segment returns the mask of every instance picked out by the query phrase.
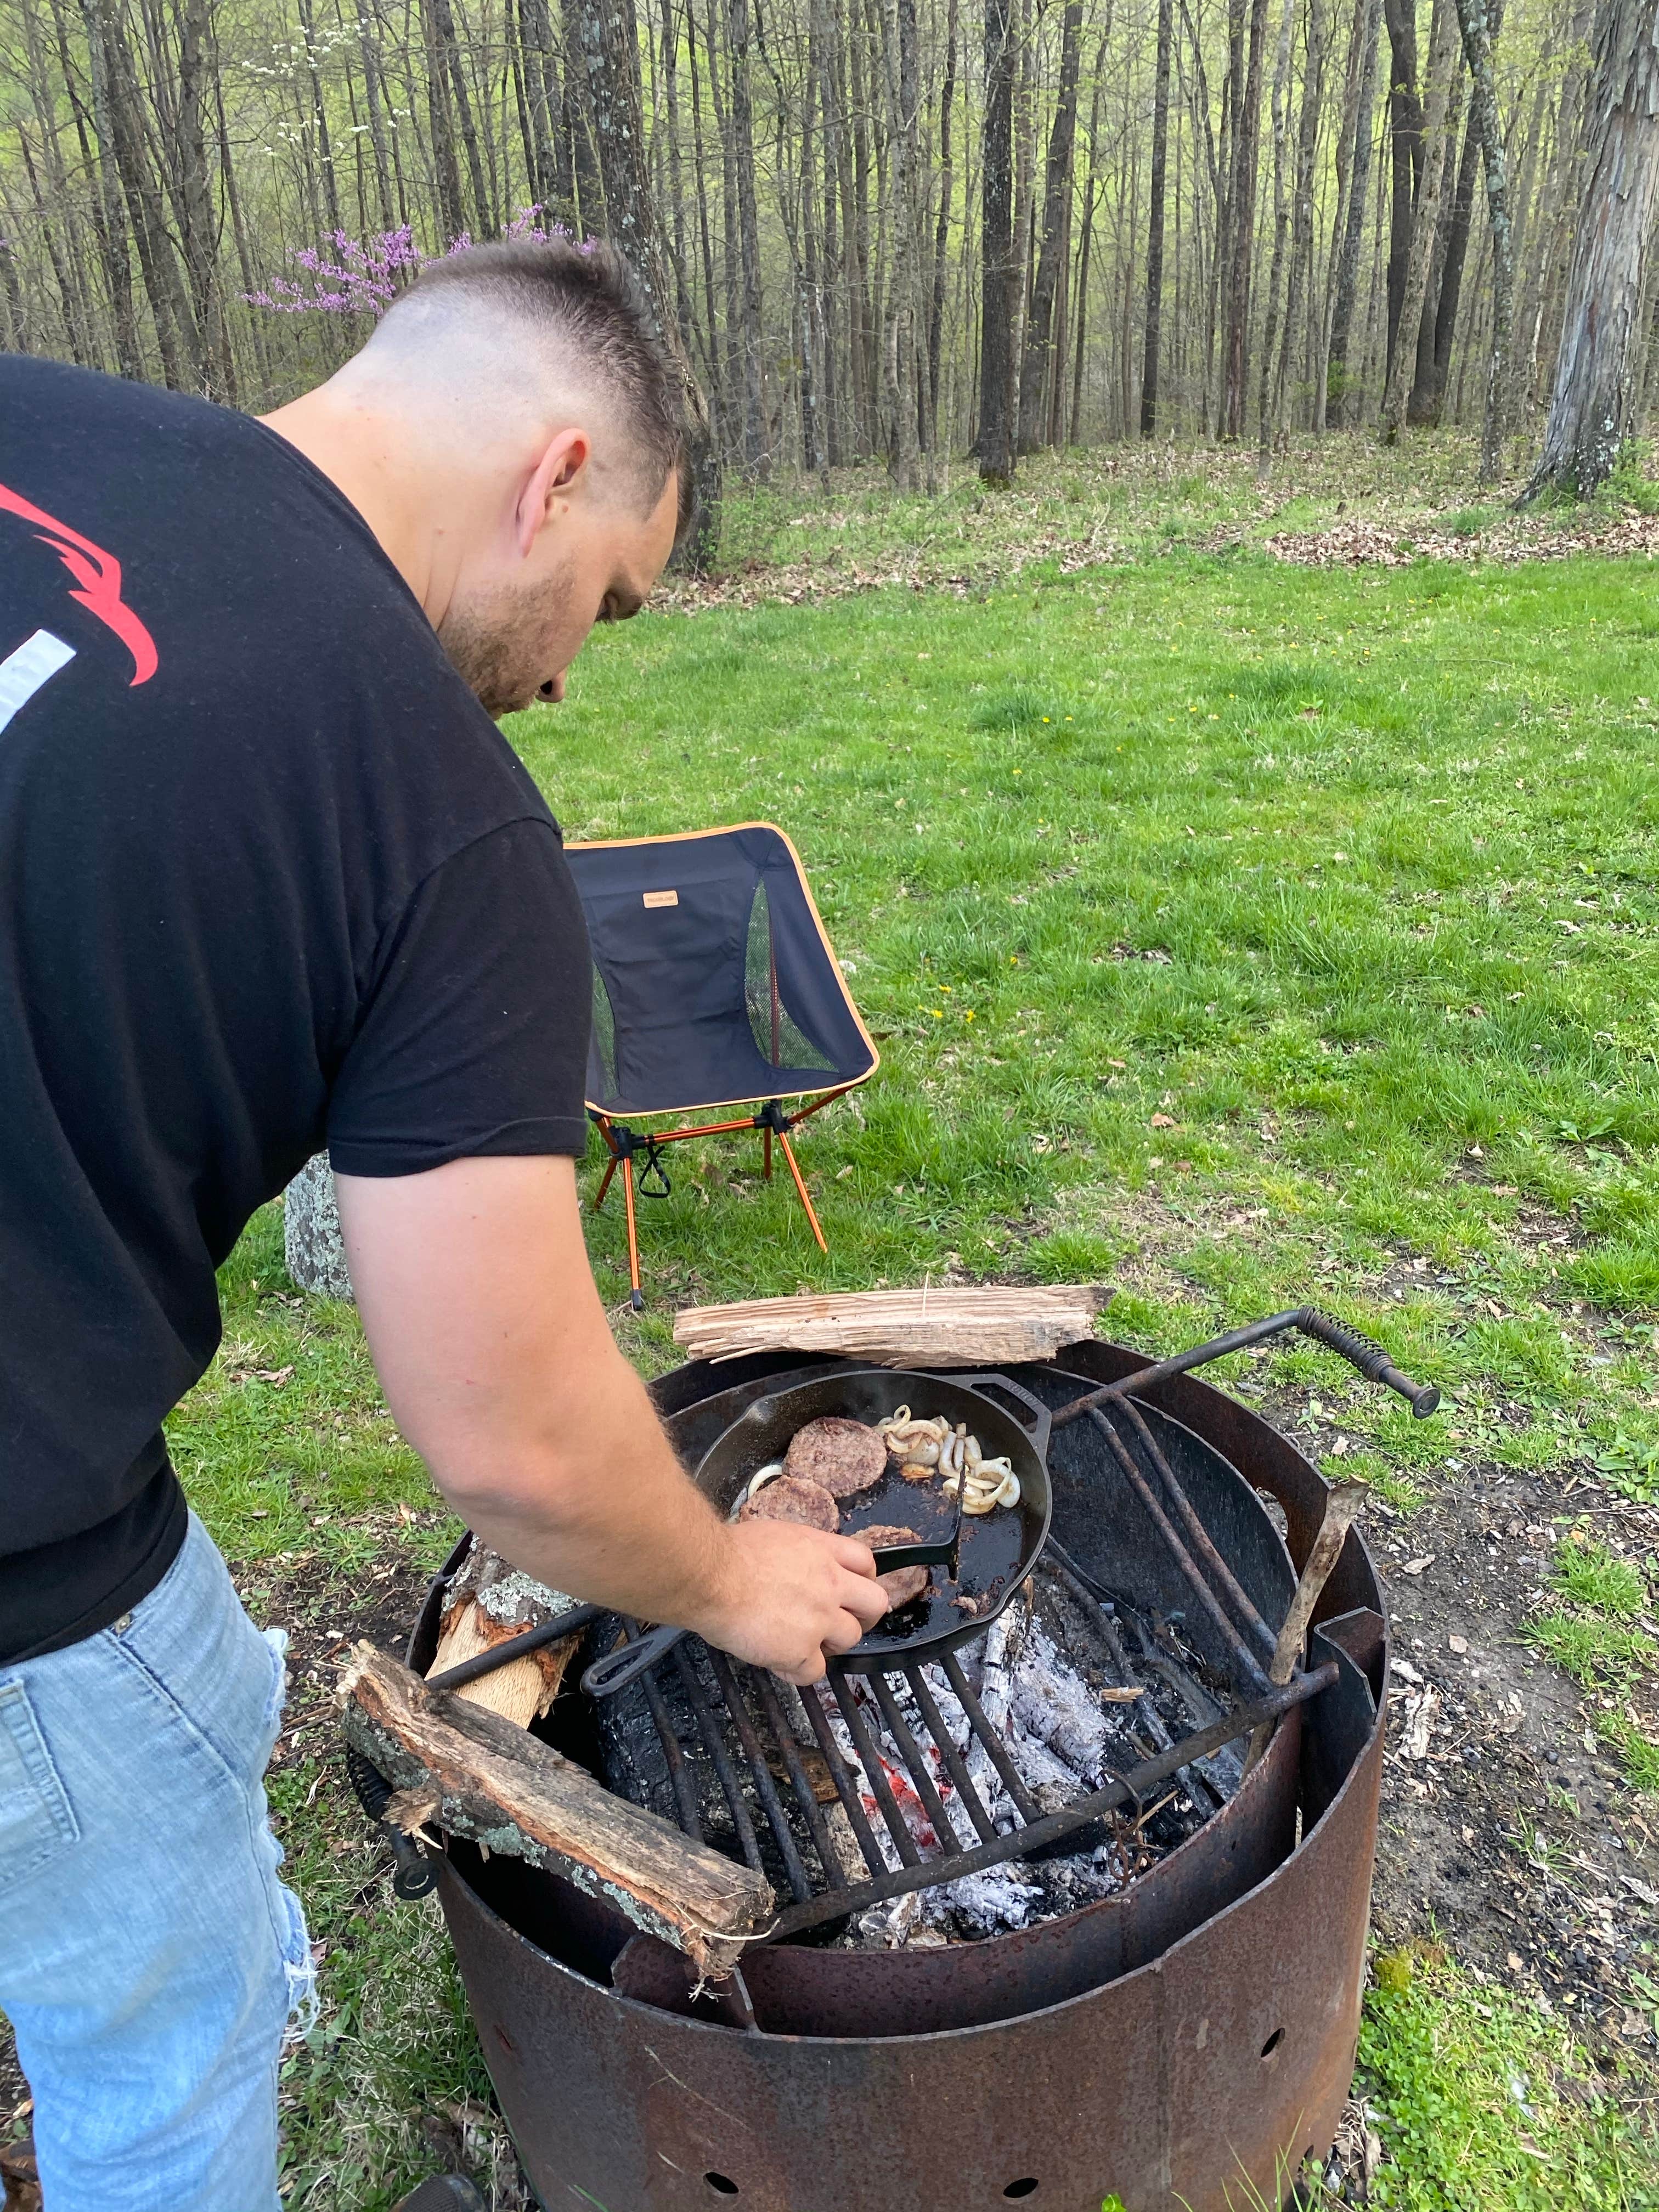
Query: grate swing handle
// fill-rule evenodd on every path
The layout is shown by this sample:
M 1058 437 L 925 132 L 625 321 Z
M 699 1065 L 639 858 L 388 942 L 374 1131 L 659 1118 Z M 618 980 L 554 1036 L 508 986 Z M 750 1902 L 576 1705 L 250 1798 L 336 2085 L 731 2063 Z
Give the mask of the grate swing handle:
M 1409 1403 L 1416 1419 L 1428 1418 L 1439 1406 L 1441 1394 L 1436 1385 L 1417 1385 L 1391 1361 L 1386 1350 L 1374 1340 L 1313 1306 L 1300 1310 L 1294 1324 L 1297 1330 L 1346 1358 L 1364 1378 L 1395 1391 Z
M 343 1759 L 351 1785 L 365 1814 L 381 1831 L 394 1859 L 393 1892 L 400 1898 L 410 1901 L 425 1896 L 437 1886 L 438 1869 L 433 1859 L 409 1836 L 385 1819 L 386 1809 L 394 1792 L 390 1783 L 354 1744 L 346 1744 Z
M 1349 1361 L 1364 1378 L 1389 1388 L 1407 1401 L 1416 1419 L 1425 1419 L 1439 1407 L 1441 1393 L 1435 1385 L 1418 1385 L 1393 1364 L 1384 1348 L 1374 1340 L 1309 1304 L 1231 1330 L 1187 1352 L 1155 1364 L 1073 1400 L 1054 1413 L 1052 1424 L 1055 1430 L 1067 1425 L 1094 1408 L 1103 1407 L 1116 1399 L 1146 1390 L 1170 1378 L 1295 1328 Z

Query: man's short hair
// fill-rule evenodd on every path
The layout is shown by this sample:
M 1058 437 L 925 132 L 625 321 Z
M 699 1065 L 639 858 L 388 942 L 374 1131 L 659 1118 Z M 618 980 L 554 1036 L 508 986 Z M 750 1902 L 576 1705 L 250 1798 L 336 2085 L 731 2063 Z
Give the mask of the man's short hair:
M 662 340 L 647 291 L 623 254 L 607 242 L 514 239 L 471 247 L 430 263 L 387 312 L 388 323 L 410 302 L 497 310 L 532 329 L 544 330 L 601 385 L 615 402 L 649 513 L 659 501 L 672 471 L 678 472 L 680 531 L 688 521 L 693 496 L 685 437 L 686 414 L 682 374 Z

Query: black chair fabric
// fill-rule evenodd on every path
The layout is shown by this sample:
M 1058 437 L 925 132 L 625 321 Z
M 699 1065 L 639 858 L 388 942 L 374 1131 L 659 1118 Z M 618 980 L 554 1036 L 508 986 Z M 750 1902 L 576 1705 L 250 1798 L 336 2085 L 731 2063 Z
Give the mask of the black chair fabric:
M 758 823 L 681 836 L 568 847 L 567 854 L 586 915 L 594 961 L 594 1022 L 587 1081 L 589 1107 L 611 1116 L 648 1115 L 803 1096 L 858 1082 L 872 1072 L 879 1059 L 849 998 L 793 846 L 775 826 Z

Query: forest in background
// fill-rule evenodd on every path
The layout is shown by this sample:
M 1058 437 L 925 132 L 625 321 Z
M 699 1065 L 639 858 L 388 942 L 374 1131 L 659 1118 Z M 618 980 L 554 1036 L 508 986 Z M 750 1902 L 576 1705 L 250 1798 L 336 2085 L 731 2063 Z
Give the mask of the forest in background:
M 346 356 L 422 257 L 517 228 L 613 236 L 638 265 L 687 367 L 715 463 L 754 477 L 880 459 L 905 488 L 931 489 L 941 455 L 975 451 L 985 475 L 1006 480 L 1021 451 L 1142 436 L 1259 441 L 1264 457 L 1293 431 L 1484 422 L 1491 477 L 1505 438 L 1539 442 L 1563 338 L 1624 319 L 1617 436 L 1645 418 L 1656 356 L 1644 255 L 1655 215 L 1654 28 L 1627 0 L 0 0 L 0 345 L 62 356 L 252 407 L 275 404 Z M 1588 238 L 1584 206 L 1611 158 L 1626 238 Z

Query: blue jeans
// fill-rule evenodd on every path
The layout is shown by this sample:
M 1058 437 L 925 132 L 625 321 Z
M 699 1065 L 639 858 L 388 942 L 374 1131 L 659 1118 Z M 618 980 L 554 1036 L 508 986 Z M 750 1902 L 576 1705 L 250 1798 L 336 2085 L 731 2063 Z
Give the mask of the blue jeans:
M 0 1669 L 0 2009 L 9 2018 L 35 2103 L 33 2127 L 46 2212 L 276 2212 L 276 2067 L 286 2021 L 311 1998 L 310 1952 L 298 1902 L 276 1876 L 282 1853 L 269 1827 L 262 1778 L 276 1733 L 285 1680 L 281 1632 L 261 1635 L 243 1611 L 221 1555 L 193 1516 L 181 1551 L 159 1586 L 121 1621 L 66 1649 Z

